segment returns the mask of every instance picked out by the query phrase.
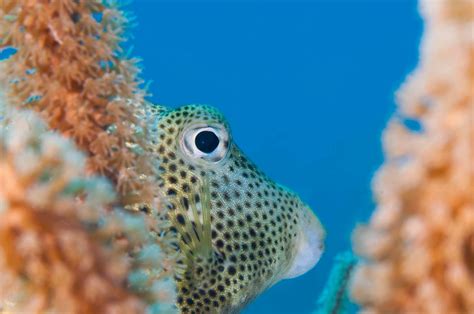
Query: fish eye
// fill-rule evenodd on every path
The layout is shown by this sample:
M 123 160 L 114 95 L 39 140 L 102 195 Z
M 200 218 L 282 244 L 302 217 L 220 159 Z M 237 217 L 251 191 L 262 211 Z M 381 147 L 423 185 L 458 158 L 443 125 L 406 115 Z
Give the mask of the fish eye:
M 217 135 L 212 131 L 206 130 L 202 131 L 200 131 L 195 138 L 195 144 L 197 148 L 201 151 L 205 153 L 210 153 L 216 149 L 218 147 L 219 143 L 219 139 Z
M 228 149 L 229 137 L 227 130 L 222 125 L 195 125 L 186 129 L 183 133 L 181 144 L 182 150 L 190 157 L 194 159 L 201 159 L 212 162 L 217 162 L 223 159 L 226 155 Z

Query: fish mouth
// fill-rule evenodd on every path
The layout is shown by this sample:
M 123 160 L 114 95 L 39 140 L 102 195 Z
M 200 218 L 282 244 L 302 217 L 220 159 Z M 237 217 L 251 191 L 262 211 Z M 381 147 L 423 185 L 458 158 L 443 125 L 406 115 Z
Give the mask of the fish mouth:
M 300 226 L 298 232 L 299 232 L 294 243 L 294 250 L 293 259 L 290 263 L 289 269 L 285 274 L 282 279 L 290 279 L 302 275 L 312 269 L 318 262 L 324 250 L 324 242 L 326 234 L 324 228 L 319 220 L 309 206 L 308 208 L 306 205 L 300 218 Z

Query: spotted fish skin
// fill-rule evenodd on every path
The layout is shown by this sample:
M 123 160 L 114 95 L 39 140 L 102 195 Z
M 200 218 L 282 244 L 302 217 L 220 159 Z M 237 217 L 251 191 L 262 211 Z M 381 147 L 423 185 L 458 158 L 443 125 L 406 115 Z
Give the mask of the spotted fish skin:
M 233 141 L 228 123 L 220 112 L 206 105 L 188 105 L 172 110 L 157 106 L 151 109 L 156 140 L 153 150 L 159 159 L 161 188 L 171 200 L 170 219 L 181 237 L 181 247 L 185 254 L 185 272 L 177 279 L 178 293 L 177 305 L 182 313 L 236 313 L 267 288 L 282 279 L 299 275 L 315 265 L 323 249 L 324 230 L 319 221 L 308 206 L 304 204 L 296 194 L 271 180 L 246 157 Z M 218 147 L 209 153 L 218 141 Z

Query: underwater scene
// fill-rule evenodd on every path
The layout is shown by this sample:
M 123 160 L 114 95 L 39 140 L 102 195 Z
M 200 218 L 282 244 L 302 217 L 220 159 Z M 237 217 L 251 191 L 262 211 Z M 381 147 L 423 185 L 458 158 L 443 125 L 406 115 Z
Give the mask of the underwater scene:
M 413 313 L 466 314 L 474 312 L 474 0 L 294 0 L 0 0 L 0 313 L 217 313 L 270 314 Z

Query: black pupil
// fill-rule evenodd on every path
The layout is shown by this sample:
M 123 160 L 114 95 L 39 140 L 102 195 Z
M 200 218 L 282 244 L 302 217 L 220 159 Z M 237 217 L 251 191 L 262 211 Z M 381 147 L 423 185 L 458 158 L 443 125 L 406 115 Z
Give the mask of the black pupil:
M 214 132 L 210 131 L 200 131 L 202 132 L 198 133 L 195 139 L 195 144 L 197 148 L 201 151 L 205 153 L 210 153 L 216 149 L 219 144 L 219 139 Z

